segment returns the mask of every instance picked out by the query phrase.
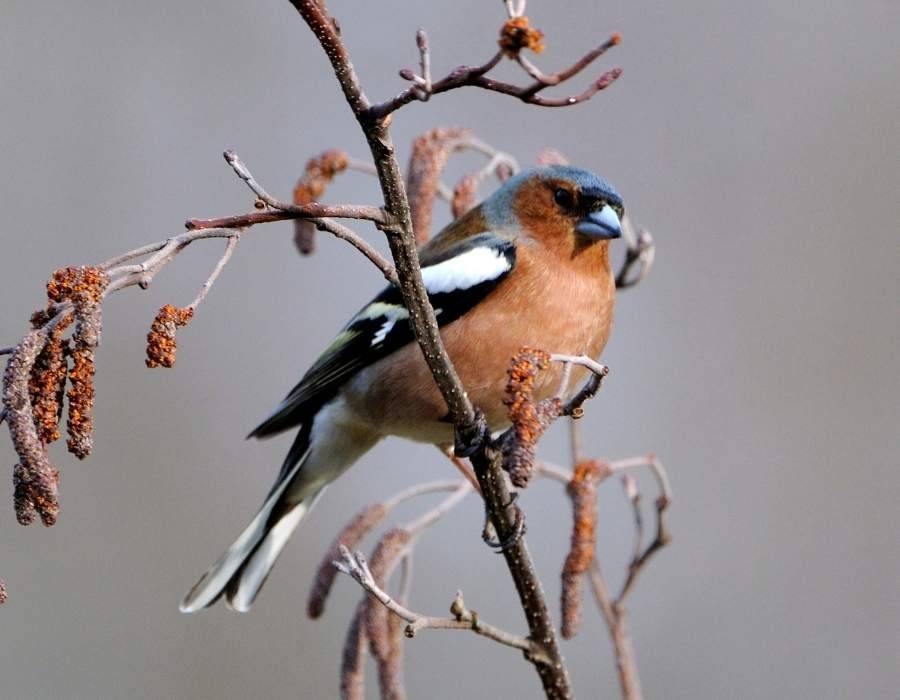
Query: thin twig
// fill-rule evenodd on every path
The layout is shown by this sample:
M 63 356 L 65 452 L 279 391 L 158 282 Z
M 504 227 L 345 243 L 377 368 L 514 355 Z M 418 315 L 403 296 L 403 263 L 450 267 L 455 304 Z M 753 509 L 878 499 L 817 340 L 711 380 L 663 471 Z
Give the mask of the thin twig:
M 641 700 L 642 695 L 634 648 L 627 630 L 625 610 L 615 608 L 596 558 L 588 576 L 595 598 L 610 632 L 623 700 Z
M 568 423 L 570 442 L 570 451 L 572 464 L 576 464 L 583 459 L 583 444 L 581 430 L 581 423 L 570 416 Z
M 430 96 L 432 88 L 432 81 L 430 61 L 430 53 L 427 34 L 424 29 L 419 29 L 416 34 L 416 41 L 420 56 L 420 63 L 421 77 L 423 82 L 422 86 L 425 94 L 425 101 Z
M 309 220 L 321 231 L 327 231 L 336 237 L 349 243 L 365 256 L 380 270 L 387 281 L 394 286 L 398 286 L 399 282 L 394 266 L 371 245 L 351 229 L 329 218 L 313 218 Z
M 637 487 L 637 483 L 633 476 L 629 474 L 624 474 L 621 478 L 621 482 L 627 499 L 632 506 L 635 534 L 632 558 L 632 561 L 637 561 L 641 554 L 643 546 L 644 530 L 644 523 L 641 505 L 641 494 Z
M 413 552 L 410 548 L 403 557 L 401 561 L 401 578 L 399 586 L 398 600 L 404 605 L 408 605 L 411 595 L 413 576 Z
M 195 310 L 198 306 L 205 298 L 221 272 L 230 259 L 239 241 L 240 234 L 236 232 L 233 236 L 227 239 L 226 247 L 224 252 L 206 281 L 202 286 L 194 300 L 189 304 L 188 308 Z
M 377 170 L 371 162 L 360 159 L 358 159 L 347 156 L 346 160 L 347 164 L 347 169 L 352 170 L 372 176 L 377 176 Z
M 626 215 L 622 220 L 622 226 L 623 238 L 626 244 L 626 254 L 620 270 L 616 276 L 616 289 L 624 289 L 635 286 L 647 276 L 652 266 L 655 256 L 655 246 L 651 233 L 644 228 L 637 232 L 630 218 Z M 636 275 L 632 275 L 632 271 L 636 265 L 638 270 Z
M 669 502 L 663 495 L 656 500 L 656 533 L 654 539 L 640 555 L 629 564 L 628 574 L 621 590 L 616 600 L 616 605 L 622 605 L 627 596 L 633 589 L 639 574 L 646 566 L 651 557 L 662 548 L 671 542 L 671 536 L 667 529 L 664 514 Z
M 414 538 L 436 522 L 462 501 L 472 490 L 471 485 L 466 481 L 461 481 L 453 494 L 412 522 L 403 527 Z
M 285 208 L 267 210 L 211 219 L 190 219 L 184 224 L 187 230 L 218 228 L 246 228 L 258 224 L 299 219 L 322 217 L 358 219 L 371 221 L 380 227 L 386 227 L 395 223 L 381 208 L 364 205 L 327 205 L 316 203 L 301 205 L 291 205 L 283 203 Z
M 566 69 L 550 74 L 543 73 L 520 54 L 518 57 L 520 65 L 525 64 L 529 65 L 526 71 L 533 74 L 537 82 L 528 88 L 534 91 L 542 90 L 547 87 L 558 85 L 575 76 L 611 48 L 621 43 L 621 35 L 613 34 L 608 39 L 586 54 Z

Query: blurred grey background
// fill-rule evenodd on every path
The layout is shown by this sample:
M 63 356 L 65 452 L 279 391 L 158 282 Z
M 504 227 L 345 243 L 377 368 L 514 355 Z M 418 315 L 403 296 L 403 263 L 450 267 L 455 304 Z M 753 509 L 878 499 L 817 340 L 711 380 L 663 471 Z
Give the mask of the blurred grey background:
M 899 6 L 894 0 L 834 3 L 574 2 L 561 5 L 531 0 L 528 13 L 548 37 L 539 63 L 550 71 L 567 64 L 615 30 L 626 39 L 572 87 L 617 64 L 625 68 L 622 80 L 590 102 L 568 110 L 543 110 L 471 88 L 412 105 L 397 116 L 394 134 L 405 162 L 411 137 L 434 125 L 464 125 L 528 163 L 543 146 L 555 146 L 619 186 L 636 221 L 654 231 L 658 263 L 646 283 L 620 297 L 616 330 L 604 359 L 614 370 L 585 422 L 590 453 L 617 458 L 655 450 L 669 468 L 676 496 L 670 517 L 675 541 L 646 571 L 631 602 L 630 620 L 646 695 L 652 698 L 896 698 L 900 649 L 897 520 L 898 177 L 900 173 Z M 335 698 L 342 637 L 360 590 L 341 579 L 323 620 L 306 620 L 305 599 L 315 564 L 338 528 L 361 506 L 413 482 L 447 476 L 449 469 L 432 448 L 387 440 L 335 485 L 294 539 L 251 615 L 237 616 L 220 607 L 196 616 L 179 615 L 176 602 L 246 523 L 274 476 L 289 439 L 247 443 L 242 437 L 286 392 L 351 312 L 380 286 L 378 273 L 344 244 L 323 238 L 314 258 L 296 256 L 288 223 L 252 229 L 191 326 L 179 334 L 178 366 L 170 371 L 143 368 L 144 336 L 159 305 L 188 303 L 219 255 L 220 243 L 198 244 L 162 273 L 149 291 L 130 290 L 110 298 L 99 359 L 96 454 L 83 464 L 54 448 L 62 473 L 62 516 L 54 529 L 16 526 L 8 476 L 0 498 L 0 569 L 12 597 L 0 610 L 0 678 L 7 698 Z M 220 158 L 223 148 L 235 148 L 267 188 L 285 198 L 307 157 L 333 145 L 365 157 L 364 143 L 317 45 L 287 1 L 31 2 L 0 1 L 0 299 L 0 346 L 19 339 L 54 267 L 95 262 L 179 231 L 184 219 L 246 211 L 252 199 Z M 490 55 L 503 14 L 501 3 L 332 2 L 370 97 L 385 97 L 402 88 L 396 69 L 415 65 L 414 30 L 423 25 L 430 33 L 436 74 Z M 472 607 L 507 629 L 525 630 L 504 564 L 480 542 L 481 510 L 472 499 L 429 533 L 417 552 L 413 608 L 440 615 L 459 587 Z M 467 635 L 433 632 L 406 643 L 408 688 L 411 698 L 538 698 L 537 678 L 513 651 Z M 531 544 L 555 609 L 570 509 L 557 484 L 537 483 L 524 495 Z M 589 604 L 582 635 L 564 646 L 579 697 L 618 697 L 608 635 Z M 630 517 L 617 483 L 610 481 L 601 497 L 602 557 L 609 578 L 617 583 L 632 542 Z M 349 174 L 330 191 L 329 200 L 378 201 L 374 181 Z M 548 460 L 566 460 L 566 437 L 559 428 L 541 445 Z M 3 438 L 0 460 L 9 470 L 15 457 Z M 457 174 L 478 162 L 473 155 L 454 166 Z M 651 479 L 641 478 L 647 502 L 654 496 Z

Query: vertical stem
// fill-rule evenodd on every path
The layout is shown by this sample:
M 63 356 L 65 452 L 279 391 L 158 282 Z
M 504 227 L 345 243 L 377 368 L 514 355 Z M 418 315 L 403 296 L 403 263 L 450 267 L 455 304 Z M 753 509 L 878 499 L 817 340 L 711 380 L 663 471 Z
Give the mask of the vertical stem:
M 528 626 L 530 639 L 541 646 L 550 662 L 543 663 L 530 659 L 538 672 L 547 698 L 553 700 L 570 700 L 573 696 L 567 670 L 559 646 L 555 628 L 547 606 L 541 582 L 537 574 L 524 537 L 520 537 L 518 541 L 503 552 L 508 567 L 515 584 Z M 472 462 L 479 480 L 487 509 L 499 539 L 504 540 L 514 531 L 516 524 L 515 508 L 511 506 L 512 499 L 501 464 L 502 457 L 499 451 L 489 448 L 472 456 Z

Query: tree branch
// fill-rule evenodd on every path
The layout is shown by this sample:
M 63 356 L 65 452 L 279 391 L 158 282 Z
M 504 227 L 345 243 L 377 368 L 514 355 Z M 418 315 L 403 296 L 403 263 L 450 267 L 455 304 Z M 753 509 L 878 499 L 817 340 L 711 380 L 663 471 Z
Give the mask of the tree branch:
M 541 678 L 546 697 L 555 700 L 567 700 L 573 696 L 567 670 L 561 653 L 541 582 L 533 563 L 524 536 L 520 537 L 502 551 L 514 582 L 529 628 L 529 638 L 542 649 L 541 657 L 529 657 Z M 480 484 L 489 517 L 500 540 L 507 541 L 513 538 L 519 526 L 519 515 L 507 484 L 500 450 L 489 447 L 474 454 L 471 460 Z M 549 662 L 543 663 L 545 657 Z
M 342 546 L 340 551 L 341 559 L 333 564 L 340 571 L 354 579 L 358 584 L 392 613 L 408 623 L 405 632 L 407 637 L 412 638 L 420 631 L 425 629 L 468 630 L 504 645 L 519 649 L 533 659 L 542 652 L 531 640 L 514 635 L 481 620 L 475 612 L 467 609 L 459 591 L 451 607 L 453 617 L 447 618 L 428 616 L 414 612 L 392 597 L 378 585 L 369 569 L 365 558 L 361 552 L 351 553 L 347 548 Z

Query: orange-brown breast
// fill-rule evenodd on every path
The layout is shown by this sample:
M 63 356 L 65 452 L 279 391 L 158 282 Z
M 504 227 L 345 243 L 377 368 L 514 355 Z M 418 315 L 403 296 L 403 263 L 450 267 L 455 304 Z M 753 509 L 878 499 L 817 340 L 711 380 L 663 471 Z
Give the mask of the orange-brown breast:
M 441 330 L 444 344 L 473 403 L 483 411 L 494 430 L 506 425 L 505 389 L 511 357 L 524 345 L 554 353 L 599 357 L 607 341 L 613 318 L 615 287 L 608 256 L 608 242 L 600 241 L 561 256 L 557 250 L 520 239 L 515 272 L 473 310 Z M 344 391 L 355 411 L 385 434 L 394 434 L 429 442 L 446 442 L 452 434 L 450 427 L 441 420 L 448 412 L 417 344 L 413 343 L 364 370 Z M 558 390 L 562 369 L 558 363 L 539 375 L 536 387 L 539 399 L 552 395 Z M 569 390 L 576 390 L 584 376 L 583 370 L 574 372 Z

